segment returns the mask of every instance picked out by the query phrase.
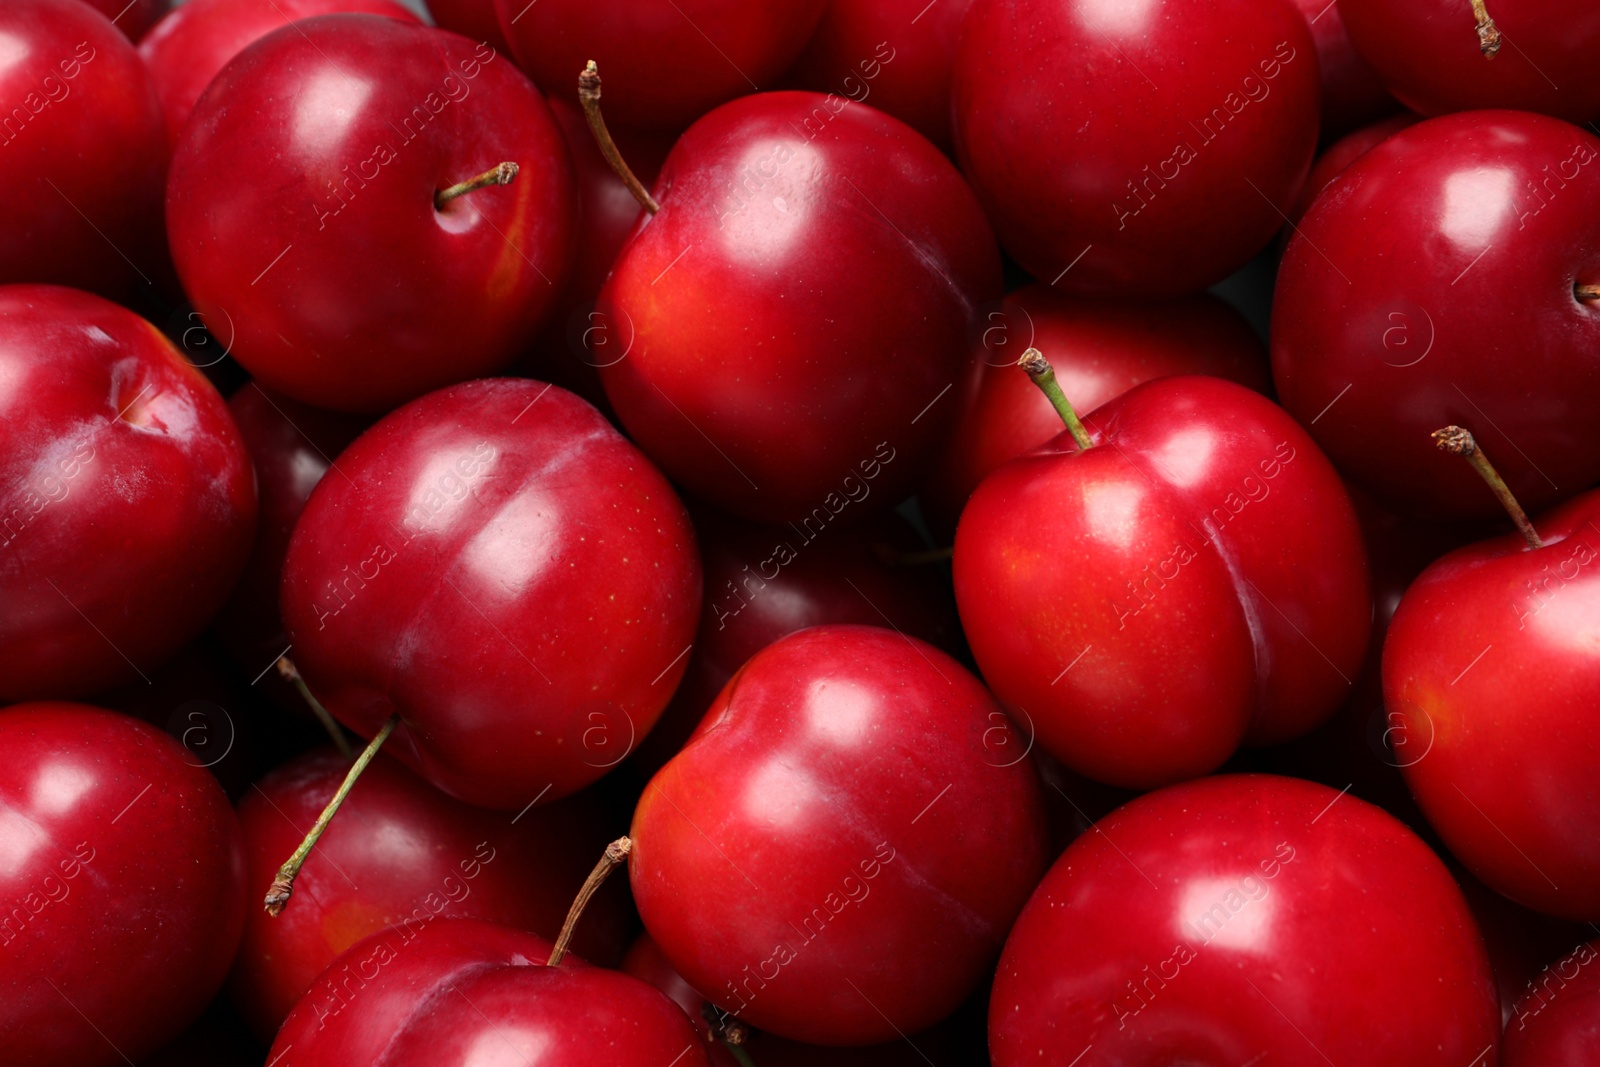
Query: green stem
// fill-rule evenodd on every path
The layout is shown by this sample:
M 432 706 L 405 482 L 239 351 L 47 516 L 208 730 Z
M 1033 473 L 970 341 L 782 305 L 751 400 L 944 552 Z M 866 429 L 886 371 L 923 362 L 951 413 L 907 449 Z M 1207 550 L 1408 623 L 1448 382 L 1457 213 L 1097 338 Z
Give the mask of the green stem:
M 1080 448 L 1085 450 L 1095 447 L 1077 413 L 1057 382 L 1053 367 L 1037 348 L 1029 348 L 1019 359 L 1018 364 L 1050 401 Z
M 632 848 L 632 840 L 624 835 L 608 845 L 599 861 L 586 879 L 575 898 L 546 964 L 552 967 L 559 965 L 565 955 L 579 920 L 589 901 L 604 882 L 614 868 L 624 863 Z
M 1543 547 L 1543 543 L 1525 512 L 1504 481 L 1482 452 L 1470 431 L 1458 426 L 1452 425 L 1433 432 L 1432 437 L 1441 450 L 1466 458 L 1491 489 L 1524 537 L 1529 547 L 1535 549 Z
M 481 174 L 438 191 L 435 196 L 435 209 L 442 209 L 451 200 L 485 187 L 507 185 L 515 178 L 519 171 L 519 166 L 513 162 L 504 162 Z
M 269 915 L 276 917 L 286 905 L 293 891 L 293 884 L 302 866 L 360 776 L 398 724 L 398 715 L 393 715 L 357 758 L 338 789 L 294 853 L 279 869 L 264 899 L 264 905 Z
M 349 759 L 354 753 L 343 731 L 326 708 L 313 694 L 292 660 L 285 654 L 278 659 L 276 666 L 279 674 L 294 685 L 315 716 L 319 720 L 342 755 Z

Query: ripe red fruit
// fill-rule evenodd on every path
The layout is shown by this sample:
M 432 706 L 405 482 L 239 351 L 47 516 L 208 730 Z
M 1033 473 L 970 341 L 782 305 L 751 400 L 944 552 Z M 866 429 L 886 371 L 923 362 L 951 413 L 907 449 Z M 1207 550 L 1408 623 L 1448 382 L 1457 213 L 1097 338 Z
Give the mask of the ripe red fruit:
M 256 514 L 256 494 L 249 459 L 221 397 L 154 327 L 127 310 L 85 293 L 55 287 L 18 285 L 0 288 L 0 482 L 0 701 L 85 694 L 146 674 L 200 631 L 225 598 L 249 551 Z
M 319 977 L 285 1022 L 267 1059 L 276 1067 L 338 1067 L 381 1062 L 388 1067 L 473 1067 L 487 1063 L 602 1063 L 618 1067 L 709 1067 L 705 1048 L 686 1015 L 662 993 L 636 978 L 567 957 L 557 966 L 545 965 L 551 943 L 510 927 L 469 919 L 443 919 L 418 931 L 404 927 L 386 930 L 354 945 Z
M 755 656 L 724 689 L 689 744 L 647 786 L 634 817 L 631 882 L 644 925 L 676 970 L 724 1009 L 754 1027 L 799 1040 L 830 1044 L 879 1043 L 924 1028 L 952 1012 L 980 980 L 1018 909 L 1047 863 L 1047 830 L 1037 773 L 1024 755 L 1026 744 L 976 678 L 935 648 L 885 629 L 825 625 L 786 637 Z
M 338 13 L 369 13 L 417 23 L 416 15 L 396 0 L 187 0 L 140 42 L 139 50 L 161 102 L 170 144 L 175 148 L 178 137 L 197 100 L 227 62 L 255 40 L 294 21 L 319 15 Z
M 110 1067 L 142 1057 L 185 1030 L 221 985 L 245 920 L 244 867 L 237 823 L 220 787 L 175 740 L 139 720 L 83 705 L 40 702 L 0 710 L 0 750 L 6 754 L 0 777 L 0 1019 L 0 1044 L 8 1063 Z
M 973 0 L 947 0 L 931 4 L 924 0 L 830 0 L 815 33 L 784 80 L 793 87 L 831 94 L 878 108 L 909 124 L 947 153 L 952 149 L 949 99 L 952 68 L 964 18 Z
M 1401 101 L 1414 110 L 1430 115 L 1470 109 L 1505 108 L 1542 112 L 1580 123 L 1600 117 L 1600 87 L 1593 76 L 1593 63 L 1600 46 L 1600 12 L 1579 0 L 1487 0 L 1485 9 L 1495 29 L 1490 36 L 1505 44 L 1492 59 L 1486 57 L 1473 4 L 1447 0 L 1420 0 L 1398 5 L 1381 0 L 1339 0 L 1339 11 L 1355 47 Z
M 477 810 L 441 794 L 382 754 L 368 766 L 297 877 L 294 903 L 275 918 L 252 908 L 230 979 L 231 999 L 258 1035 L 268 1041 L 313 981 L 333 960 L 361 938 L 403 924 L 418 930 L 437 919 L 464 917 L 499 922 L 554 938 L 572 900 L 613 831 L 595 797 L 576 797 L 519 814 Z M 324 747 L 268 774 L 239 808 L 252 889 L 267 886 L 284 858 L 294 850 L 348 770 L 350 761 Z M 573 949 L 598 964 L 615 963 L 625 946 L 632 913 L 620 882 L 589 903 Z
M 636 232 L 613 267 L 600 302 L 624 356 L 601 368 L 602 381 L 625 429 L 680 485 L 725 510 L 759 521 L 828 521 L 868 493 L 891 504 L 912 492 L 974 369 L 964 338 L 975 307 L 999 294 L 998 253 L 978 205 L 950 162 L 911 128 L 867 106 L 834 108 L 820 94 L 767 93 L 733 101 L 702 119 L 677 142 L 659 177 L 660 211 Z M 706 303 L 709 293 L 739 295 L 715 308 Z
M 1600 450 L 1593 447 L 1592 413 L 1600 408 L 1600 316 L 1581 296 L 1581 286 L 1600 284 L 1600 217 L 1588 207 L 1600 193 L 1600 141 L 1583 130 L 1543 116 L 1511 112 L 1475 112 L 1427 121 L 1400 131 L 1361 157 L 1315 201 L 1291 240 L 1279 273 L 1273 313 L 1272 366 L 1282 404 L 1309 430 L 1341 471 L 1397 511 L 1433 518 L 1495 515 L 1495 502 L 1464 464 L 1438 453 L 1428 436 L 1451 422 L 1474 427 L 1525 507 L 1540 508 L 1600 479 Z M 1515 389 L 1507 388 L 1508 360 L 1515 364 Z
M 1592 1063 L 1600 1053 L 1600 940 L 1580 945 L 1547 968 L 1534 987 L 1516 1005 L 1513 1018 L 1506 1026 L 1503 1067 L 1556 1067 Z
M 984 363 L 980 388 L 954 429 L 918 497 L 934 528 L 952 531 L 967 500 L 982 480 L 1005 462 L 1041 446 L 1060 435 L 1063 423 L 1047 398 L 1015 366 L 1018 358 L 1028 346 L 1049 353 L 1062 388 L 1080 410 L 1089 412 L 1145 380 L 1178 374 L 1208 374 L 1226 378 L 1264 393 L 1271 386 L 1265 348 L 1247 322 L 1227 304 L 1209 293 L 1156 304 L 1147 301 L 1121 303 L 1073 296 L 1038 282 L 1007 295 L 1001 308 L 989 311 L 977 322 L 975 348 Z
M 990 1045 L 996 1067 L 1164 1067 L 1176 1063 L 1321 1063 L 1358 1063 L 1372 1067 L 1449 1067 L 1493 1061 L 1500 1012 L 1483 944 L 1460 892 L 1439 859 L 1397 820 L 1362 801 L 1299 779 L 1251 775 L 1208 778 L 1148 794 L 1115 811 L 1063 853 L 1030 900 L 1007 941 L 990 1001 Z M 1376 1003 L 1396 1005 L 1379 1019 L 1371 1011 Z
M 541 0 L 494 0 L 501 24 L 519 65 L 547 92 L 564 96 L 587 61 L 595 60 L 607 79 L 607 118 L 616 125 L 675 134 L 722 102 L 770 87 L 801 52 L 828 0 Z
M 978 0 L 969 15 L 953 72 L 952 109 L 958 158 L 1006 248 L 1034 277 L 1071 291 L 1136 296 L 1184 294 L 1201 290 L 1238 269 L 1271 240 L 1309 169 L 1317 139 L 1318 73 L 1314 43 L 1305 19 L 1289 0 L 1223 0 L 1201 5 L 1175 0 L 1109 4 L 1098 0 Z
M 134 48 L 106 19 L 78 0 L 9 0 L 0 7 L 0 35 L 7 43 L 0 55 L 0 186 L 12 208 L 0 233 L 0 283 L 39 282 L 69 285 L 123 298 L 157 272 L 165 147 L 158 99 Z
M 1405 733 L 1403 718 L 1385 707 L 1382 693 L 1381 664 L 1384 637 L 1405 590 L 1433 561 L 1489 531 L 1474 532 L 1472 526 L 1427 524 L 1394 515 L 1380 508 L 1357 489 L 1351 493 L 1367 552 L 1373 592 L 1373 616 L 1366 656 L 1346 700 L 1328 720 L 1315 729 L 1284 744 L 1253 751 L 1238 769 L 1258 770 L 1321 782 L 1377 805 L 1411 827 L 1421 829 L 1427 825 L 1400 772 L 1402 766 L 1424 756 L 1433 739 Z
M 366 15 L 328 15 L 268 34 L 231 61 L 199 102 L 173 157 L 168 187 L 168 233 L 185 290 L 213 334 L 233 336 L 229 350 L 262 384 L 308 403 L 340 410 L 382 410 L 452 382 L 493 372 L 509 363 L 533 335 L 560 292 L 572 248 L 572 166 L 539 91 L 493 50 L 437 29 Z M 491 185 L 440 203 L 440 193 L 506 162 L 520 167 L 507 185 Z
M 933 578 L 925 565 L 895 563 L 892 556 L 921 547 L 910 527 L 896 515 L 878 516 L 854 528 L 803 532 L 787 526 L 767 527 L 728 518 L 702 509 L 696 516 L 696 532 L 701 547 L 706 590 L 695 641 L 682 682 L 658 724 L 638 747 L 631 763 L 648 774 L 656 771 L 681 749 L 725 685 L 752 656 L 786 635 L 817 625 L 843 623 L 892 627 L 953 653 L 960 651 L 959 624 L 947 586 Z
M 991 474 L 969 501 L 956 535 L 954 573 L 961 620 L 983 675 L 1000 700 L 1037 726 L 1039 743 L 1069 768 L 1109 784 L 1144 789 L 1213 771 L 1243 742 L 1267 744 L 1306 732 L 1327 717 L 1345 696 L 1361 665 L 1371 611 L 1364 551 L 1353 511 L 1339 478 L 1302 429 L 1272 402 L 1229 381 L 1188 375 L 1144 383 L 1102 407 L 1085 420 L 1095 447 L 1080 451 L 1069 434 Z
M 511 810 L 564 796 L 597 779 L 651 728 L 681 675 L 700 607 L 700 570 L 689 520 L 666 480 L 590 406 L 562 389 L 524 379 L 473 381 L 431 394 L 386 416 L 339 457 L 342 475 L 320 482 L 295 529 L 284 571 L 281 605 L 297 666 L 331 713 L 363 737 L 373 737 L 392 714 L 400 717 L 389 750 L 440 788 L 472 804 Z
M 1518 533 L 1461 548 L 1435 563 L 1407 590 L 1391 625 L 1382 656 L 1385 703 L 1399 717 L 1405 736 L 1427 744 L 1426 754 L 1401 769 L 1430 823 L 1457 857 L 1490 887 L 1536 910 L 1584 921 L 1600 920 L 1600 797 L 1595 769 L 1600 750 L 1600 723 L 1592 712 L 1600 698 L 1600 622 L 1600 493 L 1590 492 L 1539 518 L 1534 525 L 1543 547 L 1531 548 Z
M 1290 230 L 1284 235 L 1286 241 L 1319 194 L 1330 185 L 1355 161 L 1394 134 L 1421 120 L 1414 112 L 1406 111 L 1353 131 L 1327 147 L 1318 157 L 1294 206 L 1289 212 Z

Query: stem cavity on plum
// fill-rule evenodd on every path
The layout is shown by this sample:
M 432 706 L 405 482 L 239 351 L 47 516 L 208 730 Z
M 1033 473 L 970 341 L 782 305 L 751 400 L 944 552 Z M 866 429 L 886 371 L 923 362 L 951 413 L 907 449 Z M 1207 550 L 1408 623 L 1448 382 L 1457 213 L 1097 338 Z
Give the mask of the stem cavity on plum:
M 1485 58 L 1492 59 L 1497 55 L 1502 43 L 1502 35 L 1487 11 L 1485 0 L 1471 0 L 1471 5 L 1475 20 L 1480 49 Z
M 293 890 L 293 884 L 303 864 L 332 820 L 357 780 L 399 722 L 397 713 L 389 718 L 378 733 L 356 759 L 340 786 L 294 853 L 279 869 L 264 899 L 265 910 L 273 917 L 278 916 L 287 904 Z
M 601 80 L 596 63 L 591 59 L 579 76 L 578 95 L 580 104 L 599 148 L 608 163 L 642 207 L 653 216 L 660 210 L 660 205 L 638 179 L 622 156 L 607 128 L 600 108 L 601 92 Z
M 1018 360 L 1018 366 L 1026 372 L 1033 383 L 1044 393 L 1060 416 L 1080 449 L 1086 450 L 1095 446 L 1071 403 L 1059 386 L 1052 366 L 1037 348 L 1029 347 Z
M 1470 431 L 1454 424 L 1432 432 L 1432 437 L 1441 450 L 1466 458 L 1495 494 L 1525 539 L 1530 549 L 1543 548 L 1544 544 L 1531 523 L 1526 513 L 1496 470 L 1484 455 Z
M 442 210 L 449 201 L 482 188 L 497 185 L 501 186 L 509 184 L 519 172 L 518 164 L 507 161 L 481 174 L 438 191 L 435 195 L 435 210 Z
M 564 957 L 582 914 L 591 898 L 605 881 L 614 868 L 625 863 L 632 848 L 631 838 L 623 836 L 607 845 L 602 856 L 579 890 L 567 915 L 547 962 L 547 966 L 558 966 Z

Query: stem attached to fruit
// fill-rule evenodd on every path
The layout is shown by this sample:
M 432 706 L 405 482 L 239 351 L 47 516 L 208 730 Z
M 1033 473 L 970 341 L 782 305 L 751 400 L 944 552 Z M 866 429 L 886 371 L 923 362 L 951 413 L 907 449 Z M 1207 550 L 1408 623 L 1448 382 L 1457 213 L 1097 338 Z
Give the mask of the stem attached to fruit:
M 352 754 L 352 750 L 343 731 L 334 720 L 331 714 L 312 693 L 297 668 L 286 654 L 277 659 L 276 665 L 279 675 L 292 683 L 326 730 L 342 755 L 348 759 Z
M 393 715 L 356 759 L 340 786 L 294 853 L 279 869 L 264 899 L 264 906 L 269 915 L 276 917 L 285 907 L 292 893 L 294 881 L 305 861 L 330 823 L 359 777 L 398 724 L 398 715 Z
M 1592 284 L 1574 284 L 1574 294 L 1577 300 L 1584 303 L 1592 303 L 1600 300 L 1600 285 Z
M 1480 44 L 1480 50 L 1484 57 L 1490 59 L 1494 58 L 1501 46 L 1502 36 L 1486 9 L 1485 0 L 1470 0 L 1476 24 L 1476 29 Z
M 660 210 L 660 206 L 634 174 L 623 158 L 607 128 L 600 109 L 601 81 L 595 61 L 590 60 L 579 76 L 578 96 L 589 125 L 599 148 L 608 163 L 638 202 L 653 216 Z
M 1433 432 L 1432 437 L 1441 450 L 1466 458 L 1495 494 L 1531 548 L 1536 550 L 1544 545 L 1525 512 L 1504 481 L 1482 452 L 1471 432 L 1454 424 Z
M 1059 386 L 1052 366 L 1038 349 L 1029 347 L 1019 359 L 1018 366 L 1024 370 L 1035 385 L 1046 395 L 1080 448 L 1086 450 L 1095 446 L 1072 405 Z
M 519 172 L 519 165 L 513 162 L 503 162 L 495 167 L 475 177 L 440 190 L 435 195 L 435 208 L 441 210 L 451 200 L 485 187 L 497 185 L 501 186 L 509 184 Z
M 708 1026 L 710 1037 L 721 1044 L 733 1059 L 743 1067 L 756 1067 L 749 1054 L 743 1047 L 750 1035 L 750 1029 L 735 1017 L 718 1009 L 711 1001 L 705 1001 L 702 1008 L 702 1016 Z
M 547 966 L 558 966 L 564 957 L 582 914 L 589 901 L 604 882 L 614 868 L 624 863 L 632 848 L 632 840 L 624 835 L 608 845 L 599 861 L 579 890 L 570 909 L 547 962 Z

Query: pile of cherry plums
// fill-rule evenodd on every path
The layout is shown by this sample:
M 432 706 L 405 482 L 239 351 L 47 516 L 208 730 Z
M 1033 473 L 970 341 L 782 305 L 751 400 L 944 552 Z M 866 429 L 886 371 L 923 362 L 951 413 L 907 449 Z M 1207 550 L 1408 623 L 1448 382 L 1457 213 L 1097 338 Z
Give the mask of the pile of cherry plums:
M 796 1064 L 1039 1067 L 1591 1067 L 1600 1063 L 1600 71 L 1600 7 L 1571 0 L 435 0 L 2 0 L 0 38 L 0 1067 L 779 1067 Z

